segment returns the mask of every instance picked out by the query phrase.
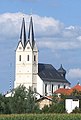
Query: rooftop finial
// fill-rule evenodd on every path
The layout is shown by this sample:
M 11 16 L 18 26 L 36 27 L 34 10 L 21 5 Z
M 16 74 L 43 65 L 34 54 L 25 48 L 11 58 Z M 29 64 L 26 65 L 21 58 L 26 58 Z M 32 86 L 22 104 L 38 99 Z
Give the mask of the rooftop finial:
M 62 63 L 60 68 L 64 68 L 62 66 Z

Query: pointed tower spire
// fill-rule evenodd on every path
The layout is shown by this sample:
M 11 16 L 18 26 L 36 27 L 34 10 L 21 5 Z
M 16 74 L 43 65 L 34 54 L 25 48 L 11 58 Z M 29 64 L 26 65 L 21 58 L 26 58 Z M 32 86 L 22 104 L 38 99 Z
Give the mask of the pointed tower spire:
M 33 49 L 34 43 L 34 33 L 33 26 L 32 15 L 30 19 L 29 31 L 28 36 L 28 40 L 29 40 L 32 47 Z
M 25 48 L 26 42 L 26 34 L 25 25 L 25 21 L 23 17 L 22 25 L 21 29 L 20 40 L 22 43 L 24 48 Z

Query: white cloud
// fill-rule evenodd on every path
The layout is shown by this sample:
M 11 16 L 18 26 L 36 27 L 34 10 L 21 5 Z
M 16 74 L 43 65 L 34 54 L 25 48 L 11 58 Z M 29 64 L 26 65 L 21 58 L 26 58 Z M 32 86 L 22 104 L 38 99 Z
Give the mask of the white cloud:
M 68 26 L 66 27 L 62 22 L 51 17 L 42 16 L 44 17 L 42 17 L 38 15 L 33 15 L 33 19 L 35 34 L 36 42 L 38 43 L 38 47 L 48 48 L 52 50 L 48 52 L 46 49 L 41 50 L 40 54 L 39 52 L 40 57 L 39 61 L 42 62 L 48 63 L 48 62 L 57 66 L 58 65 L 61 63 L 65 64 L 67 67 L 67 69 L 69 64 L 71 68 L 74 64 L 77 65 L 79 66 L 76 67 L 79 67 L 80 64 L 79 63 L 81 63 L 80 56 L 79 51 L 78 51 L 79 53 L 77 53 L 76 49 L 81 49 L 81 27 L 75 26 Z M 30 15 L 25 14 L 21 13 L 6 13 L 4 14 L 0 14 L 0 52 L 1 50 L 0 55 L 2 56 L 0 59 L 0 65 L 1 69 L 0 74 L 2 78 L 0 79 L 2 80 L 6 80 L 6 79 L 9 73 L 10 76 L 10 70 L 9 65 L 12 61 L 13 65 L 13 70 L 14 68 L 14 63 L 15 55 L 14 50 L 16 49 L 18 41 L 19 41 L 20 30 L 23 16 L 24 16 L 26 22 L 26 26 L 27 36 L 28 34 L 28 29 L 29 25 Z M 80 80 L 81 78 L 81 69 L 79 68 L 75 69 L 70 69 L 67 74 L 68 80 Z M 72 50 L 72 48 L 74 52 L 72 55 L 72 51 L 67 52 L 70 50 Z M 3 73 L 5 73 L 5 76 L 2 76 Z M 5 82 L 9 83 L 7 81 Z M 58 51 L 59 49 L 59 53 Z M 62 49 L 63 51 L 61 51 Z M 67 50 L 66 52 L 65 50 Z M 75 52 L 76 50 L 76 54 Z M 75 58 L 76 56 L 76 60 Z M 78 61 L 80 60 L 80 62 Z M 47 53 L 44 53 L 45 52 Z M 7 61 L 4 61 L 5 60 Z M 5 64 L 2 64 L 3 63 Z
M 38 46 L 43 48 L 44 47 L 49 48 L 53 50 L 53 49 L 56 50 L 70 50 L 74 49 L 81 48 L 81 43 L 80 41 L 78 45 L 77 41 L 72 41 L 64 40 L 66 41 L 60 40 L 53 40 L 53 38 L 49 38 L 50 39 L 46 40 L 48 38 L 45 38 L 43 39 L 42 37 L 42 42 L 40 39 L 38 42 Z
M 71 26 L 65 28 L 65 29 L 70 30 L 74 30 L 75 28 L 75 27 L 71 25 Z
M 23 16 L 24 16 L 25 17 L 27 30 L 28 30 L 29 23 L 29 19 L 30 15 L 25 14 L 23 15 L 23 13 L 4 13 L 6 14 L 1 14 L 0 17 L 0 35 L 5 37 L 6 36 L 8 35 L 9 38 L 10 36 L 13 37 L 19 34 L 22 20 Z M 61 29 L 63 28 L 63 24 L 61 22 L 50 17 L 41 17 L 37 15 L 33 15 L 34 27 L 36 32 L 36 36 L 42 36 L 40 37 L 45 36 L 52 36 L 50 35 L 54 36 L 55 34 L 60 33 Z
M 79 36 L 78 35 L 77 40 L 81 41 L 81 36 Z
M 79 26 L 68 26 L 66 27 L 62 22 L 51 17 L 42 17 L 37 15 L 33 15 L 33 19 L 35 34 L 37 44 L 38 42 L 38 47 L 48 48 L 55 52 L 54 53 L 50 52 L 50 59 L 48 53 L 46 50 L 47 55 L 48 56 L 43 56 L 46 54 L 43 54 L 45 51 L 40 52 L 42 61 L 46 60 L 45 62 L 45 63 L 47 62 L 48 64 L 49 60 L 55 65 L 56 64 L 63 63 L 67 65 L 67 69 L 68 68 L 68 64 L 70 64 L 70 67 L 75 64 L 79 66 L 81 62 L 79 62 L 80 57 L 79 52 L 80 53 L 78 50 L 79 53 L 77 53 L 76 49 L 81 49 L 81 27 Z M 3 62 L 6 58 L 6 62 L 4 62 L 4 66 L 8 65 L 11 61 L 14 63 L 12 60 L 12 59 L 14 59 L 14 50 L 15 50 L 17 45 L 20 33 L 21 23 L 22 25 L 22 19 L 24 15 L 24 17 L 26 22 L 26 26 L 27 34 L 28 36 L 28 31 L 30 15 L 24 14 L 23 16 L 23 13 L 6 13 L 0 15 L 0 49 L 1 53 L 0 53 L 2 57 L 1 56 L 0 63 L 1 63 L 0 65 L 3 66 Z M 75 69 L 70 69 L 67 74 L 68 80 L 72 80 L 76 79 L 77 80 L 81 79 L 81 69 L 79 68 Z M 71 52 L 61 51 L 62 50 L 71 50 L 73 49 L 74 53 L 72 55 L 72 51 Z M 4 70 L 9 71 L 3 68 L 3 72 Z M 58 49 L 60 52 L 58 54 Z M 4 48 L 6 48 L 6 52 L 5 50 Z M 1 71 L 2 73 L 2 69 L 1 67 Z M 71 53 L 69 55 L 69 52 Z M 74 58 L 76 57 L 77 59 Z M 43 49 L 45 50 L 47 49 Z M 56 51 L 57 49 L 57 53 Z M 75 52 L 76 50 L 76 54 Z M 57 54 L 57 58 L 56 56 Z M 60 58 L 59 56 L 60 54 Z M 13 56 L 13 58 L 12 57 L 11 56 Z M 46 59 L 44 58 L 46 57 Z M 12 41 L 9 41 L 10 40 Z M 15 41 L 17 42 L 14 42 Z M 10 55 L 10 58 L 9 56 Z
M 42 37 L 49 36 L 53 36 L 59 34 L 60 34 L 61 31 L 64 27 L 63 23 L 60 22 L 60 21 L 53 19 L 55 18 L 49 17 L 41 17 L 37 15 L 33 15 L 33 17 L 35 25 L 34 24 L 35 30 L 37 35 L 35 36 L 41 36 Z
M 67 77 L 71 79 L 77 79 L 75 80 L 80 79 L 81 79 L 81 69 L 79 68 L 73 68 L 75 69 L 70 69 L 67 74 Z
M 51 17 L 45 17 L 47 16 L 42 17 L 37 15 L 33 15 L 33 19 L 34 25 L 35 34 L 39 47 L 44 47 L 45 49 L 45 47 L 53 50 L 57 49 L 59 49 L 57 50 L 62 49 L 66 50 L 71 49 L 81 48 L 81 27 L 73 26 L 72 25 L 70 26 L 65 27 L 63 23 L 58 20 L 55 19 Z M 4 13 L 6 14 L 1 14 L 0 17 L 0 40 L 6 40 L 10 39 L 11 40 L 15 39 L 15 40 L 19 39 L 20 31 L 22 21 L 23 15 L 24 16 L 26 22 L 26 26 L 27 34 L 28 34 L 29 21 L 30 15 L 25 14 L 21 13 Z

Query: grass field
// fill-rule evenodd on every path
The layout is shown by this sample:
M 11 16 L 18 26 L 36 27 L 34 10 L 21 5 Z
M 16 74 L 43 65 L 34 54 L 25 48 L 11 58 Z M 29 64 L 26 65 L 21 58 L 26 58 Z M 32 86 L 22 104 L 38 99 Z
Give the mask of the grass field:
M 13 114 L 15 115 L 11 114 L 13 115 L 0 115 L 0 120 L 81 120 L 81 114 Z

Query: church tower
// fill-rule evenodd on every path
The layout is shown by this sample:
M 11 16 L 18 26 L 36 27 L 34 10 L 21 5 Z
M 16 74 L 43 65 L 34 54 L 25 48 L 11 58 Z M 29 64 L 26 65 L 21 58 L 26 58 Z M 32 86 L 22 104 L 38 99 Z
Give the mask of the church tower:
M 23 85 L 27 88 L 29 88 L 29 86 L 33 88 L 32 89 L 36 91 L 37 89 L 37 83 L 38 67 L 38 51 L 34 37 L 34 31 L 33 26 L 32 15 L 30 18 L 29 30 L 28 35 L 28 39 L 26 42 L 26 36 L 25 21 L 23 17 L 23 19 L 21 29 L 20 40 L 17 47 L 16 52 L 16 70 L 15 75 L 14 88 L 18 87 L 19 85 Z

